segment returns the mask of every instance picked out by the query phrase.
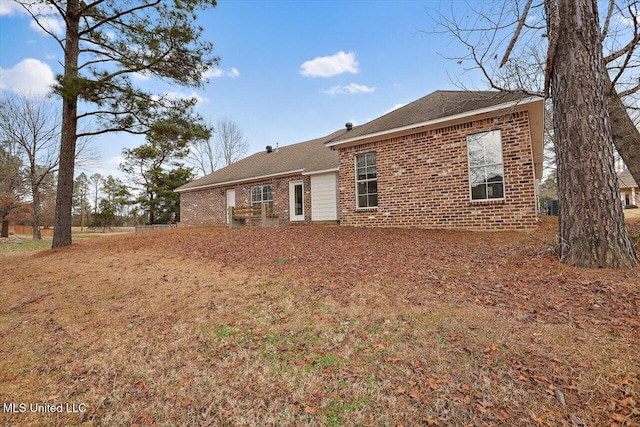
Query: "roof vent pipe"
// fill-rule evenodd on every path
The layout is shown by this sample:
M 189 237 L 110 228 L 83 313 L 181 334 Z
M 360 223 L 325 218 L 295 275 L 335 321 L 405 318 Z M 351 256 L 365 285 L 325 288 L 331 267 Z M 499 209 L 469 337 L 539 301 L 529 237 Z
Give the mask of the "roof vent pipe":
M 348 121 L 345 125 L 345 126 L 347 130 L 348 131 L 352 130 L 353 127 L 353 123 L 349 122 Z
M 266 151 L 267 153 L 271 153 L 273 150 L 272 151 L 272 146 L 268 145 L 266 147 Z

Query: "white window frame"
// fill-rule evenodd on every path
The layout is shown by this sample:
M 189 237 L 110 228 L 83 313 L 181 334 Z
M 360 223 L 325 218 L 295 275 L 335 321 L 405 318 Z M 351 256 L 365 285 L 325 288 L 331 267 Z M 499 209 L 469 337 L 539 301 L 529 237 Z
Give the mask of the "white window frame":
M 251 195 L 250 193 L 251 201 L 251 205 L 260 205 L 268 203 L 271 210 L 273 210 L 273 188 L 271 184 L 262 185 L 256 186 L 251 187 Z M 254 189 L 258 188 L 260 189 L 260 200 L 254 200 Z M 271 199 L 264 199 L 265 191 L 266 186 L 270 188 Z
M 364 210 L 365 209 L 378 209 L 378 203 L 377 172 L 377 152 L 367 152 L 365 153 L 359 153 L 354 156 L 354 165 L 356 206 L 356 208 Z M 365 173 L 365 178 L 361 179 L 358 179 L 358 158 L 364 155 L 365 161 L 365 169 L 372 166 L 367 163 L 368 156 L 373 156 L 374 162 L 373 166 L 376 170 L 375 177 L 371 178 L 367 178 Z M 376 182 L 376 193 L 365 193 L 366 199 L 367 201 L 366 206 L 360 206 L 360 196 L 358 188 L 358 184 L 363 183 L 367 185 L 371 182 Z M 376 200 L 375 205 L 369 203 L 369 197 L 375 194 Z
M 469 178 L 469 197 L 472 202 L 476 202 L 497 201 L 505 199 L 505 187 L 504 164 L 503 146 L 500 130 L 493 130 L 484 132 L 467 135 L 468 174 Z M 499 183 L 501 184 L 502 193 L 502 197 L 491 197 L 492 185 L 498 184 L 498 182 L 490 183 L 487 178 L 488 174 L 487 170 L 491 168 L 502 168 L 502 179 Z M 485 177 L 484 184 L 485 188 L 484 197 L 480 198 L 474 198 L 473 189 L 474 187 L 472 178 L 474 174 L 472 170 L 480 170 L 484 169 L 483 173 Z M 477 141 L 483 142 L 482 148 L 483 152 L 482 156 L 483 158 L 482 162 L 477 164 L 472 165 L 471 143 Z M 500 158 L 490 159 L 486 158 L 487 152 L 487 145 L 497 136 L 500 146 Z
M 289 191 L 290 217 L 290 221 L 304 221 L 305 217 L 305 207 L 304 198 L 305 200 L 304 191 L 304 181 L 291 181 L 289 184 Z M 301 205 L 302 210 L 301 214 L 296 214 L 296 197 L 295 190 L 297 186 L 301 187 L 302 204 Z

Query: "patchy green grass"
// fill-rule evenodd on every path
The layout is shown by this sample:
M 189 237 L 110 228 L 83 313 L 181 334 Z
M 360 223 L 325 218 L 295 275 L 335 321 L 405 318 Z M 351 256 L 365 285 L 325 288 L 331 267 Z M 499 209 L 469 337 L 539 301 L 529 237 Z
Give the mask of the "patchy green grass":
M 51 238 L 44 238 L 40 241 L 35 241 L 25 236 L 13 236 L 10 238 L 6 238 L 0 239 L 0 257 L 15 254 L 42 250 L 51 248 Z

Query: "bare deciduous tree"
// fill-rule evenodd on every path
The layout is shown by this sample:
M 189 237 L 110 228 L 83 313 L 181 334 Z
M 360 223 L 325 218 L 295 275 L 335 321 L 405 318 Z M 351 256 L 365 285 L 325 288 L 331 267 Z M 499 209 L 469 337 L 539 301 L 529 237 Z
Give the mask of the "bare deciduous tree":
M 26 192 L 24 178 L 22 171 L 22 161 L 16 149 L 16 144 L 10 140 L 0 140 L 0 219 L 2 222 L 2 228 L 0 237 L 9 237 L 9 223 L 7 216 L 14 211 L 22 207 L 23 203 L 23 198 Z
M 33 240 L 41 240 L 40 225 L 41 201 L 41 188 L 47 176 L 54 173 L 58 166 L 58 147 L 60 134 L 59 121 L 59 110 L 51 101 L 44 98 L 24 98 L 16 96 L 6 96 L 0 102 L 0 131 L 3 139 L 14 141 L 18 149 L 19 156 L 23 159 L 25 175 L 29 184 L 32 203 L 31 213 L 33 218 Z
M 0 135 L 3 140 L 12 141 L 15 145 L 17 154 L 22 160 L 24 166 L 23 170 L 29 185 L 32 202 L 31 212 L 33 219 L 33 239 L 41 240 L 40 225 L 42 187 L 47 179 L 57 172 L 59 164 L 60 112 L 59 105 L 52 100 L 44 97 L 30 97 L 14 95 L 5 95 L 0 100 Z M 76 146 L 76 158 L 78 162 L 89 161 L 92 153 L 87 140 L 80 140 Z
M 188 163 L 194 167 L 194 172 L 199 176 L 204 176 L 214 171 L 218 168 L 218 161 L 216 157 L 215 147 L 212 143 L 212 138 L 208 139 L 200 139 L 192 142 L 189 153 L 186 159 Z
M 248 144 L 239 125 L 229 118 L 223 118 L 217 120 L 214 128 L 212 129 L 213 137 L 207 140 L 203 139 L 196 140 L 191 143 L 189 155 L 187 159 L 194 168 L 198 174 L 206 175 L 216 170 L 220 167 L 227 166 L 244 157 L 248 150 Z
M 455 14 L 460 11 L 452 8 L 450 15 L 440 14 L 437 23 L 467 48 L 468 55 L 457 59 L 460 64 L 472 62 L 472 69 L 478 69 L 492 88 L 502 90 L 513 90 L 553 97 L 554 108 L 553 119 L 560 205 L 560 255 L 562 261 L 573 265 L 589 267 L 628 267 L 637 265 L 638 259 L 626 231 L 613 160 L 613 144 L 616 133 L 611 131 L 609 116 L 622 113 L 628 118 L 625 108 L 614 110 L 607 104 L 616 85 L 628 85 L 624 92 L 619 92 L 617 98 L 635 93 L 640 87 L 629 87 L 624 75 L 635 70 L 635 47 L 638 41 L 638 27 L 634 2 L 625 1 L 627 8 L 619 7 L 614 0 L 609 1 L 603 28 L 599 27 L 597 1 L 547 0 L 535 4 L 530 0 L 525 2 L 493 2 L 488 9 L 480 10 L 469 7 L 471 20 L 459 20 Z M 616 140 L 617 145 L 640 146 L 640 135 L 636 130 L 635 135 L 626 134 L 626 138 Z M 610 45 L 605 58 L 602 51 L 608 37 L 613 37 L 614 43 Z M 618 149 L 625 162 L 634 162 L 628 151 Z M 626 29 L 619 24 L 625 16 L 632 18 Z M 621 37 L 630 37 L 628 44 L 620 44 Z M 516 51 L 518 46 L 527 46 Z
M 545 4 L 554 5 L 555 1 L 514 0 L 509 2 L 499 1 L 468 4 L 463 8 L 460 2 L 452 3 L 450 10 L 439 10 L 432 14 L 438 32 L 453 35 L 456 41 L 464 47 L 468 54 L 449 58 L 463 66 L 461 76 L 457 78 L 457 84 L 465 88 L 469 83 L 463 81 L 463 76 L 479 71 L 488 85 L 496 90 L 521 91 L 529 94 L 548 95 L 552 68 L 549 61 L 554 52 L 557 37 L 556 30 L 547 27 L 547 22 L 557 21 L 556 7 L 551 8 L 552 13 L 546 13 Z M 604 20 L 600 30 L 605 66 L 605 78 L 610 80 L 607 89 L 607 103 L 613 131 L 613 143 L 634 178 L 640 183 L 640 133 L 629 114 L 630 110 L 638 111 L 640 98 L 640 57 L 637 48 L 640 37 L 640 25 L 637 0 L 610 0 L 600 3 Z
M 230 119 L 224 118 L 217 121 L 217 124 L 215 130 L 215 136 L 219 157 L 223 166 L 227 166 L 237 161 L 247 154 L 248 144 L 239 125 Z

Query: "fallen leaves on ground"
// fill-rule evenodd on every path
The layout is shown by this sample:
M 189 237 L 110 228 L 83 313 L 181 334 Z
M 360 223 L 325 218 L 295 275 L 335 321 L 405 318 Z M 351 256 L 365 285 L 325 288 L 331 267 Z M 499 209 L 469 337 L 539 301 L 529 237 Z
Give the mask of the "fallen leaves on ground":
M 0 274 L 0 400 L 7 402 L 86 403 L 86 413 L 0 413 L 0 423 L 31 425 L 354 425 L 603 425 L 632 426 L 640 424 L 640 365 L 637 352 L 640 342 L 640 270 L 586 270 L 560 265 L 552 251 L 557 226 L 548 220 L 535 233 L 482 233 L 401 229 L 370 229 L 324 226 L 231 229 L 177 229 L 104 238 L 81 242 L 65 249 L 4 257 Z M 629 225 L 636 245 L 640 243 L 640 222 Z

